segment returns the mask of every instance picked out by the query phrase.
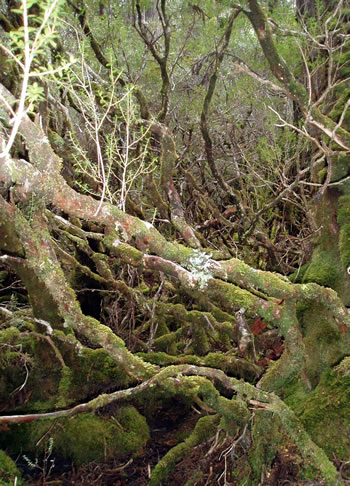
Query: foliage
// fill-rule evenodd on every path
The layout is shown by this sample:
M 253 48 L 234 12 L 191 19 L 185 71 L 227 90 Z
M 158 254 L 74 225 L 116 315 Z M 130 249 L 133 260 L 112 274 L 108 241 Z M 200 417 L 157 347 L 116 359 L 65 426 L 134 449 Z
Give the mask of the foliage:
M 0 19 L 1 51 L 0 90 L 0 287 L 0 363 L 1 445 L 10 455 L 26 454 L 25 465 L 40 474 L 42 483 L 58 473 L 50 465 L 74 463 L 89 476 L 85 483 L 111 482 L 133 481 L 133 470 L 152 484 L 218 484 L 230 482 L 267 485 L 309 479 L 328 486 L 346 484 L 347 440 L 339 436 L 348 428 L 349 280 L 349 189 L 348 14 L 342 3 L 246 0 L 239 5 L 211 0 L 200 2 L 134 0 L 130 2 L 57 1 L 33 2 L 23 0 L 21 8 L 3 1 Z

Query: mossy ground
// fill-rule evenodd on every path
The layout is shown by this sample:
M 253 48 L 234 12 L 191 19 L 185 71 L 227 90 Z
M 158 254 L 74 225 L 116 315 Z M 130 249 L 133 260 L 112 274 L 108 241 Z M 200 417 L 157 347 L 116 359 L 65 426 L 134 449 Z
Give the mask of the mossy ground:
M 26 454 L 34 463 L 35 457 L 42 457 L 48 449 L 50 439 L 52 443 L 52 452 L 56 457 L 64 459 L 77 465 L 86 464 L 91 462 L 102 463 L 111 459 L 123 461 L 139 453 L 145 445 L 149 439 L 149 429 L 145 419 L 132 405 L 122 408 L 109 418 L 88 414 L 84 414 L 69 418 L 60 419 L 55 421 L 43 421 L 35 423 L 10 426 L 10 431 L 4 434 L 0 440 L 0 444 L 13 454 Z
M 21 474 L 14 461 L 2 450 L 0 450 L 0 486 L 13 486 L 15 483 L 19 486 L 23 485 Z

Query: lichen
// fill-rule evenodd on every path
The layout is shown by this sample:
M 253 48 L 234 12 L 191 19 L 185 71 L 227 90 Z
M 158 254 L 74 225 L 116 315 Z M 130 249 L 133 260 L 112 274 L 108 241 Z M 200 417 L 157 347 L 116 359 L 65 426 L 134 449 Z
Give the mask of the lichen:
M 192 255 L 188 258 L 188 262 L 185 266 L 192 274 L 195 280 L 198 281 L 198 285 L 199 289 L 203 289 L 207 286 L 207 282 L 213 277 L 212 270 L 211 255 L 200 251 L 201 250 L 193 250 Z

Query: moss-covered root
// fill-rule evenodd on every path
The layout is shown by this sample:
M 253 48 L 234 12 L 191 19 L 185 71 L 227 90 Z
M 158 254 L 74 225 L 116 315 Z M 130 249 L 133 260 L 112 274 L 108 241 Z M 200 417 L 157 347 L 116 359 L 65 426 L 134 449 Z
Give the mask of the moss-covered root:
M 228 433 L 233 420 L 241 425 L 247 422 L 249 413 L 242 403 L 242 399 L 251 405 L 256 405 L 260 408 L 268 410 L 278 417 L 281 428 L 295 444 L 301 455 L 318 473 L 327 486 L 340 486 L 344 484 L 339 477 L 335 467 L 328 458 L 325 452 L 313 442 L 294 412 L 275 394 L 266 392 L 247 383 L 232 378 L 228 379 L 221 371 L 208 368 L 189 366 L 181 368 L 182 375 L 197 374 L 197 378 L 191 377 L 190 383 L 199 385 L 197 392 L 208 406 L 222 415 L 224 419 L 221 423 Z M 237 400 L 228 400 L 221 396 L 208 379 L 198 380 L 199 375 L 213 378 L 227 389 L 234 389 L 237 394 Z
M 148 353 L 137 353 L 143 360 L 159 366 L 163 366 L 187 364 L 198 366 L 208 367 L 218 369 L 231 376 L 244 379 L 250 382 L 256 382 L 262 373 L 262 369 L 257 365 L 248 361 L 243 358 L 238 357 L 232 354 L 226 354 L 222 352 L 217 352 L 209 353 L 205 356 L 187 355 L 173 356 L 164 352 L 152 352 Z
M 320 476 L 325 482 L 326 486 L 340 486 L 344 485 L 340 478 L 336 469 L 323 450 L 316 445 L 311 439 L 309 435 L 305 430 L 301 423 L 292 410 L 280 399 L 275 395 L 267 408 L 276 413 L 279 417 L 280 422 L 284 430 L 294 442 L 302 455 L 320 474 Z
M 84 336 L 92 345 L 102 347 L 121 368 L 130 376 L 143 379 L 152 375 L 155 371 L 155 367 L 132 355 L 125 346 L 123 341 L 113 333 L 111 329 L 92 318 L 83 315 L 73 290 L 68 284 L 59 262 L 51 244 L 51 238 L 44 215 L 38 212 L 35 219 L 30 224 L 18 210 L 12 217 L 15 231 L 19 236 L 26 253 L 26 264 L 28 268 L 42 284 L 52 300 L 55 307 L 55 311 L 60 317 L 64 327 L 73 329 L 80 336 Z M 5 202 L 4 209 L 9 210 Z M 37 299 L 40 301 L 40 294 Z
M 168 452 L 155 468 L 151 476 L 149 486 L 157 486 L 163 484 L 177 460 L 189 453 L 190 449 L 202 442 L 215 433 L 218 423 L 220 417 L 220 427 L 231 435 L 236 432 L 238 426 L 246 424 L 250 418 L 250 414 L 245 404 L 240 400 L 231 400 L 223 397 L 209 380 L 201 376 L 189 376 L 184 378 L 184 385 L 190 388 L 192 396 L 198 404 L 206 410 L 211 410 L 217 412 L 217 415 L 206 417 L 198 422 L 192 434 L 183 442 Z M 169 367 L 170 368 L 158 374 L 158 382 L 166 383 L 164 380 L 174 374 L 176 367 Z M 173 387 L 172 381 L 169 386 Z
M 175 465 L 178 460 L 184 457 L 190 452 L 192 448 L 205 441 L 215 434 L 220 418 L 219 414 L 208 416 L 206 416 L 199 419 L 194 429 L 187 439 L 183 442 L 174 447 L 161 459 L 153 470 L 150 479 L 149 486 L 160 486 L 164 484 Z
M 281 332 L 284 337 L 285 350 L 282 356 L 278 361 L 273 363 L 263 377 L 261 381 L 261 387 L 265 390 L 272 391 L 278 393 L 282 391 L 285 384 L 295 376 L 299 375 L 305 364 L 305 346 L 302 335 L 300 331 L 294 303 L 288 303 L 281 312 L 280 326 Z

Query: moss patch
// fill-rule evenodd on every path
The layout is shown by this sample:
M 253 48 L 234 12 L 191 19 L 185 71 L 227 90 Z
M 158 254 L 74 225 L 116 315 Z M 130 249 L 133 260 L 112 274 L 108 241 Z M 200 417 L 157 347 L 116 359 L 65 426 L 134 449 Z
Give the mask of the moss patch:
M 307 431 L 310 435 L 316 444 L 323 448 L 323 449 L 331 459 L 335 456 L 340 459 L 346 461 L 350 460 L 350 411 L 349 407 L 350 399 L 350 376 L 340 376 L 340 374 L 333 371 L 327 371 L 322 376 L 319 384 L 305 399 L 298 402 L 294 401 L 293 407 Z
M 305 273 L 303 280 L 304 283 L 310 282 L 314 282 L 320 285 L 336 289 L 339 281 L 343 277 L 339 263 L 339 258 L 331 251 L 321 250 L 319 246 L 314 252 L 312 260 Z
M 0 486 L 14 486 L 17 477 L 17 485 L 19 486 L 22 484 L 21 475 L 15 463 L 4 451 L 0 450 Z
M 94 461 L 103 462 L 112 458 L 121 461 L 130 456 L 137 455 L 149 439 L 149 429 L 145 418 L 132 406 L 128 406 L 119 410 L 114 416 L 109 418 L 99 417 L 92 414 L 84 414 L 69 418 L 61 419 L 54 422 L 48 421 L 43 421 L 20 425 L 12 426 L 11 433 L 0 438 L 0 444 L 4 439 L 12 453 L 25 453 L 30 459 L 42 455 L 48 446 L 48 442 L 52 436 L 54 454 L 78 465 Z M 38 440 L 45 436 L 45 440 Z

